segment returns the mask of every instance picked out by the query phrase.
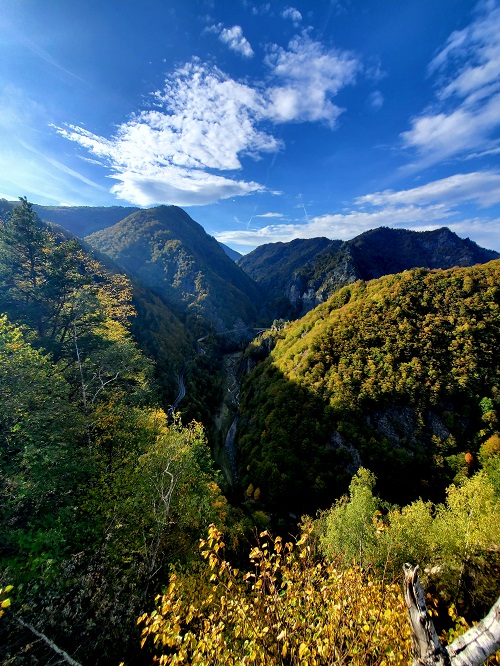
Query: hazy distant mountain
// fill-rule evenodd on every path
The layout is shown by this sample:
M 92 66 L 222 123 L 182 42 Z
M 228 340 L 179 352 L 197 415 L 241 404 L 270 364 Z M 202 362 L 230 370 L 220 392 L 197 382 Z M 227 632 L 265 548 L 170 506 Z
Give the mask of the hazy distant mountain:
M 243 257 L 243 255 L 235 250 L 220 242 L 219 243 L 220 245 L 229 258 L 236 262 Z
M 44 222 L 56 224 L 75 235 L 82 238 L 99 230 L 112 226 L 134 212 L 141 210 L 136 207 L 127 207 L 117 206 L 105 207 L 83 206 L 44 206 L 37 204 L 33 204 L 33 209 Z M 0 199 L 0 216 L 10 211 L 19 202 Z
M 57 224 L 72 232 L 73 234 L 82 238 L 97 231 L 110 227 L 134 212 L 141 209 L 134 207 L 124 207 L 120 206 L 102 207 L 78 206 L 42 206 L 34 204 L 33 209 L 40 217 L 44 221 Z
M 486 262 L 500 257 L 499 253 L 479 247 L 474 241 L 461 238 L 445 227 L 434 231 L 419 232 L 382 227 L 364 233 L 349 241 L 330 241 L 325 238 L 292 241 L 288 243 L 277 243 L 261 246 L 237 262 L 257 283 L 263 287 L 277 316 L 288 314 L 294 316 L 307 311 L 324 301 L 338 289 L 359 279 L 368 280 L 418 267 L 439 268 L 464 267 Z
M 10 213 L 15 203 L 2 198 L 1 200 L 0 198 L 0 217 L 4 218 L 2 217 L 7 214 Z
M 86 239 L 91 245 L 109 256 L 128 271 L 132 273 L 145 285 L 172 304 L 193 322 L 193 316 L 199 316 L 215 325 L 219 330 L 250 323 L 255 319 L 259 293 L 257 286 L 226 254 L 217 241 L 212 237 L 182 209 L 175 206 L 161 206 L 135 212 L 113 226 L 90 235 Z

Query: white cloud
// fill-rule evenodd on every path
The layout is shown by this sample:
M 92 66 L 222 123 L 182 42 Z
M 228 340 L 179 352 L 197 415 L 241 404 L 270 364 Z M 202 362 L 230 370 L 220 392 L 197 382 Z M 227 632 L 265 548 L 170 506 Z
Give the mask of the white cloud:
M 406 190 L 396 191 L 388 190 L 367 195 L 357 198 L 356 203 L 361 205 L 368 204 L 375 206 L 400 205 L 426 205 L 439 202 L 448 206 L 453 206 L 468 202 L 473 202 L 482 207 L 487 207 L 500 203 L 500 173 L 489 171 L 481 171 L 464 174 L 456 174 L 450 177 L 431 182 L 425 185 Z
M 291 20 L 296 27 L 302 20 L 302 15 L 298 9 L 292 7 L 288 7 L 283 10 L 282 14 L 281 14 L 283 18 Z
M 429 73 L 437 78 L 436 103 L 411 121 L 411 129 L 401 134 L 405 146 L 415 150 L 418 155 L 417 165 L 427 166 L 447 158 L 458 156 L 467 157 L 474 151 L 481 152 L 488 151 L 495 142 L 495 135 L 500 127 L 500 8 L 495 1 L 479 4 L 477 18 L 463 30 L 452 33 L 443 49 L 435 56 L 429 66 Z
M 147 206 L 165 202 L 170 202 L 176 205 L 183 206 L 206 205 L 222 199 L 258 192 L 264 189 L 260 184 L 254 182 L 238 181 L 196 170 L 188 170 L 171 167 L 162 167 L 155 172 L 152 168 L 146 173 L 129 171 L 112 176 L 121 182 L 111 188 L 111 192 L 119 198 L 132 202 L 140 206 Z
M 111 191 L 122 199 L 138 205 L 169 203 L 183 206 L 208 204 L 229 197 L 264 191 L 264 187 L 258 183 L 227 176 L 213 171 L 223 172 L 241 170 L 243 157 L 258 159 L 264 154 L 278 152 L 283 146 L 282 142 L 263 128 L 273 122 L 298 121 L 324 121 L 332 127 L 341 111 L 330 100 L 343 86 L 354 81 L 360 63 L 346 52 L 327 50 L 304 35 L 291 41 L 288 51 L 275 46 L 267 61 L 273 79 L 282 84 L 266 88 L 260 82 L 253 86 L 233 80 L 216 67 L 194 60 L 179 68 L 165 80 L 164 88 L 153 94 L 150 108 L 139 111 L 119 126 L 111 139 L 97 135 L 82 127 L 69 125 L 56 128 L 59 134 L 83 147 L 94 160 L 111 169 L 110 177 L 118 181 Z M 209 31 L 222 31 L 221 25 L 209 27 Z
M 326 49 L 321 43 L 311 40 L 305 32 L 290 41 L 287 50 L 274 44 L 265 61 L 271 69 L 272 77 L 280 81 L 280 85 L 268 89 L 267 94 L 271 102 L 269 112 L 276 122 L 299 121 L 322 121 L 333 127 L 343 110 L 332 102 L 332 98 L 344 87 L 355 82 L 356 76 L 361 68 L 360 62 L 349 52 L 333 49 Z
M 271 242 L 284 242 L 299 238 L 312 238 L 323 236 L 334 239 L 346 240 L 354 237 L 365 231 L 382 226 L 405 228 L 413 228 L 424 230 L 439 228 L 452 213 L 440 205 L 426 207 L 425 212 L 420 206 L 388 207 L 375 212 L 354 211 L 344 214 L 329 214 L 312 218 L 306 223 L 297 223 L 269 225 L 259 229 L 225 231 L 216 235 L 217 239 L 222 242 L 253 246 Z
M 220 41 L 227 45 L 230 49 L 246 58 L 251 58 L 255 54 L 248 40 L 244 37 L 242 27 L 238 25 L 235 25 L 230 28 L 224 28 L 222 24 L 214 25 L 207 29 L 210 31 L 218 33 Z
M 268 212 L 263 214 L 255 215 L 252 217 L 259 218 L 282 218 L 284 217 L 282 213 L 272 212 Z
M 487 150 L 492 140 L 492 133 L 500 124 L 500 93 L 485 102 L 472 108 L 462 105 L 450 112 L 446 112 L 425 114 L 412 120 L 412 129 L 401 134 L 406 147 L 415 148 L 420 155 L 419 163 L 426 166 L 457 155 L 466 155 L 471 151 L 481 149 Z
M 167 202 L 179 205 L 199 205 L 214 202 L 220 199 L 260 191 L 264 188 L 258 183 L 232 179 L 212 174 L 209 170 L 229 171 L 241 169 L 240 156 L 245 155 L 257 157 L 263 153 L 276 152 L 281 145 L 273 136 L 258 129 L 257 122 L 264 112 L 265 102 L 256 90 L 229 78 L 216 68 L 193 62 L 181 68 L 165 81 L 165 89 L 154 94 L 155 108 L 139 112 L 119 127 L 114 137 L 107 139 L 76 126 L 58 128 L 60 134 L 82 146 L 112 169 L 112 177 L 120 182 L 111 189 L 117 196 L 140 206 Z

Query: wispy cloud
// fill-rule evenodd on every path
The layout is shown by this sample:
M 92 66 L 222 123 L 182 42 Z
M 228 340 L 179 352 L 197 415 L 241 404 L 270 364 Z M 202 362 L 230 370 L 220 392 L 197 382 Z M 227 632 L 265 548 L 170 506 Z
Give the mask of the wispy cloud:
M 269 76 L 267 89 L 259 80 L 252 85 L 234 80 L 213 65 L 205 64 L 196 59 L 179 68 L 166 79 L 163 89 L 153 93 L 151 106 L 134 114 L 109 138 L 97 135 L 82 127 L 70 124 L 56 128 L 59 134 L 81 146 L 110 171 L 110 177 L 118 181 L 110 190 L 118 197 L 141 206 L 168 203 L 184 206 L 209 204 L 225 198 L 264 191 L 264 185 L 215 172 L 241 171 L 243 158 L 259 159 L 263 154 L 277 152 L 285 147 L 272 133 L 272 123 L 321 121 L 333 128 L 341 109 L 333 104 L 332 99 L 343 86 L 353 83 L 360 66 L 355 57 L 343 51 L 327 49 L 304 34 L 291 41 L 287 50 L 274 45 L 266 60 Z
M 404 145 L 417 152 L 417 165 L 427 166 L 452 157 L 468 157 L 473 151 L 480 153 L 498 145 L 498 130 L 500 126 L 500 9 L 497 0 L 489 0 L 478 5 L 475 20 L 463 30 L 453 32 L 442 49 L 435 56 L 429 66 L 429 75 L 436 77 L 437 85 L 435 103 L 411 120 L 411 129 L 401 134 Z
M 241 55 L 246 58 L 250 58 L 254 56 L 254 52 L 248 40 L 243 34 L 243 30 L 241 26 L 235 25 L 230 28 L 224 28 L 222 23 L 210 26 L 206 31 L 218 33 L 220 41 L 227 45 L 229 49 Z
M 481 171 L 464 174 L 457 174 L 415 188 L 398 191 L 388 190 L 362 196 L 355 200 L 358 205 L 369 204 L 375 206 L 400 205 L 425 205 L 439 202 L 448 206 L 453 206 L 469 202 L 473 202 L 482 207 L 488 207 L 500 203 L 500 173 L 489 171 Z
M 458 206 L 471 201 L 485 207 L 494 205 L 500 201 L 500 173 L 486 171 L 461 174 L 432 182 L 410 190 L 377 192 L 357 198 L 352 210 L 346 213 L 327 214 L 309 219 L 305 222 L 299 221 L 283 224 L 273 224 L 260 228 L 222 232 L 216 237 L 223 242 L 252 247 L 265 243 L 324 236 L 334 239 L 348 240 L 365 231 L 382 226 L 420 230 L 431 230 L 445 225 L 462 235 L 470 235 L 487 246 L 499 249 L 498 233 L 500 221 L 496 219 L 463 216 Z
M 282 218 L 285 216 L 281 213 L 273 212 L 267 212 L 263 214 L 257 214 L 252 217 L 259 218 Z
M 47 147 L 46 138 L 46 128 L 50 123 L 50 116 L 43 104 L 43 100 L 33 100 L 23 89 L 13 85 L 5 85 L 0 94 L 0 176 L 3 190 L 9 192 L 9 196 L 15 199 L 22 194 L 52 204 L 70 198 L 76 204 L 82 204 L 99 199 L 102 192 L 107 194 L 108 190 L 88 177 L 77 169 L 71 168 L 58 159 L 53 158 L 54 150 Z M 42 133 L 39 128 L 40 123 L 44 129 Z
M 226 231 L 217 234 L 217 239 L 225 243 L 233 243 L 241 245 L 254 246 L 271 242 L 284 242 L 299 238 L 312 238 L 324 236 L 334 239 L 340 239 L 347 240 L 367 230 L 382 226 L 406 228 L 416 228 L 424 230 L 436 228 L 442 225 L 443 220 L 452 214 L 444 208 L 438 205 L 431 207 L 427 207 L 424 215 L 422 208 L 417 206 L 395 207 L 388 207 L 374 212 L 354 211 L 344 214 L 329 214 L 312 218 L 306 223 L 302 222 L 270 225 L 257 229 Z
M 376 111 L 380 110 L 384 103 L 384 98 L 382 94 L 379 90 L 374 90 L 376 91 L 371 92 L 368 98 L 368 103 L 371 108 Z
M 271 14 L 271 4 L 272 3 L 268 2 L 259 6 L 255 5 L 252 8 L 252 14 L 255 15 L 262 15 Z
M 0 19 L 0 28 L 21 44 L 39 58 L 57 70 L 72 78 L 77 80 L 82 83 L 86 84 L 85 80 L 64 66 L 45 49 L 40 46 L 32 39 L 28 35 L 26 31 L 17 29 L 14 25 L 7 20 L 3 15 Z

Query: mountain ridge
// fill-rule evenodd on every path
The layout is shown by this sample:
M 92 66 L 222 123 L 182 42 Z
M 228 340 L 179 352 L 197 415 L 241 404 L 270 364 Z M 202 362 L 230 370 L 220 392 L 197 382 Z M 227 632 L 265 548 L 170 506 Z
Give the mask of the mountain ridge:
M 435 230 L 422 232 L 384 227 L 365 232 L 348 241 L 330 241 L 326 238 L 308 239 L 298 239 L 285 243 L 263 245 L 245 256 L 237 262 L 248 274 L 266 289 L 271 309 L 275 307 L 277 316 L 290 314 L 294 317 L 302 315 L 329 298 L 336 290 L 359 279 L 368 280 L 414 268 L 451 268 L 455 266 L 468 266 L 489 261 L 500 257 L 499 253 L 481 247 L 469 239 L 463 239 L 446 227 Z
M 250 277 L 229 258 L 219 243 L 183 210 L 175 206 L 161 206 L 137 211 L 113 226 L 90 235 L 85 240 L 139 278 L 144 284 L 186 314 L 196 317 L 200 316 L 209 321 L 219 330 L 251 324 L 257 316 L 256 304 L 260 296 L 259 289 Z

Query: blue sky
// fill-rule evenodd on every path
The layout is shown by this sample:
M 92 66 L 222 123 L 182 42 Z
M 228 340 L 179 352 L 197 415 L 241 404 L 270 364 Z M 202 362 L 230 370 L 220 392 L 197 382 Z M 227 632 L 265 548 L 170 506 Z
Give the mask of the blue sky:
M 11 199 L 26 195 L 33 202 L 48 205 L 179 205 L 221 241 L 244 253 L 263 243 L 321 236 L 346 240 L 374 227 L 386 226 L 423 230 L 444 226 L 500 252 L 500 4 L 499 0 L 319 0 L 258 2 L 239 0 L 0 0 L 0 196 Z

